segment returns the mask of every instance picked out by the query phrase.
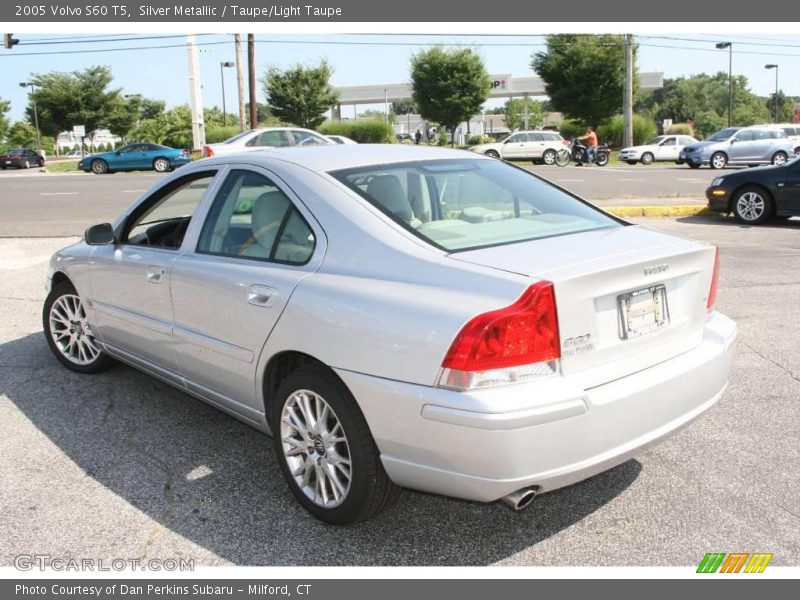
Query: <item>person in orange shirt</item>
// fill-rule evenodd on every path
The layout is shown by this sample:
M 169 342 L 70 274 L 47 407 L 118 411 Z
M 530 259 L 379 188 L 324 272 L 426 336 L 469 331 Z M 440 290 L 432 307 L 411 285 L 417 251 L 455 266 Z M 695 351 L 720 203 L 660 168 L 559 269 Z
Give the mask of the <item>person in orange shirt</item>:
M 593 161 L 595 148 L 598 146 L 598 138 L 592 127 L 588 127 L 586 133 L 582 136 L 578 137 L 578 140 L 585 141 L 586 143 L 586 148 L 587 162 L 591 164 Z

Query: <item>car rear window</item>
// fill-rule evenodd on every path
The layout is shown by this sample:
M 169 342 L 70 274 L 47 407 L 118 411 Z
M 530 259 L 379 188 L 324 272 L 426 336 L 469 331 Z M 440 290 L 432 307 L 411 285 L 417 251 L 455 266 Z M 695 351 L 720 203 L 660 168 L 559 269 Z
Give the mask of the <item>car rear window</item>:
M 496 160 L 471 159 L 406 162 L 333 171 L 331 175 L 412 233 L 436 247 L 452 252 L 520 242 L 599 229 L 620 227 L 622 223 L 524 170 Z

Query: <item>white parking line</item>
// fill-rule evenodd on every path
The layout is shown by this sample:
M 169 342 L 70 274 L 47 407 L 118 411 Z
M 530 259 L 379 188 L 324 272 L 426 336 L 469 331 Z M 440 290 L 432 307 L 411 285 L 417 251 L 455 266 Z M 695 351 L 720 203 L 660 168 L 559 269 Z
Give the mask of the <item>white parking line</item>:
M 560 183 L 561 182 L 582 182 L 586 180 L 581 179 L 552 179 L 552 181 Z
M 642 178 L 620 178 L 619 181 L 633 182 L 638 181 L 644 181 L 644 179 Z
M 77 192 L 43 192 L 45 193 L 40 193 L 40 195 L 45 196 L 49 196 L 68 195 L 76 195 L 79 193 Z
M 123 193 L 140 193 L 146 191 L 145 189 L 134 189 L 130 190 L 123 190 Z
M 678 181 L 691 182 L 700 182 L 704 181 L 703 179 L 691 178 L 677 178 Z

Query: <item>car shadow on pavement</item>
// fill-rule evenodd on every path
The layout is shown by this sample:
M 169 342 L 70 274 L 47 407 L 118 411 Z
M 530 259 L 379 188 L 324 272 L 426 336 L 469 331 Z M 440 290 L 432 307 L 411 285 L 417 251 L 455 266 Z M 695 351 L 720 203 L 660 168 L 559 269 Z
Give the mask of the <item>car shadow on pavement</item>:
M 800 218 L 781 219 L 775 218 L 770 220 L 765 223 L 757 225 L 740 224 L 732 215 L 715 214 L 707 215 L 696 215 L 676 218 L 676 221 L 691 225 L 720 225 L 740 228 L 740 229 L 763 228 L 767 228 L 795 230 L 800 230 Z
M 485 565 L 506 559 L 579 522 L 622 493 L 635 480 L 643 467 L 634 459 L 582 483 L 538 497 L 527 510 L 515 513 L 500 503 L 485 505 L 406 491 L 395 507 L 371 521 L 346 528 L 325 525 L 307 514 L 295 501 L 281 476 L 268 437 L 206 405 L 122 364 L 103 374 L 91 376 L 75 374 L 56 363 L 40 332 L 0 345 L 0 389 L 27 419 L 72 461 L 97 482 L 173 532 L 238 565 Z M 125 538 L 140 536 L 143 544 L 149 531 L 126 531 Z M 168 539 L 155 552 L 170 553 Z M 72 515 L 67 507 L 63 519 L 86 518 Z

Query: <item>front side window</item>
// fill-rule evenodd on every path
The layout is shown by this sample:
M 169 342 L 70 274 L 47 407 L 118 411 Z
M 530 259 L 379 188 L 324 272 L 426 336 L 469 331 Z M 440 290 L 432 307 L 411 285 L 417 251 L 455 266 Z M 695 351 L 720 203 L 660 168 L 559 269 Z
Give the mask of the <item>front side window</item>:
M 620 226 L 619 222 L 523 170 L 498 161 L 474 159 L 437 160 L 364 167 L 335 171 L 330 174 L 414 234 L 435 246 L 448 251 L 458 251 Z
M 677 145 L 677 141 L 675 137 L 672 137 L 665 139 L 662 144 L 664 146 L 673 146 Z
M 271 147 L 284 147 L 292 145 L 287 136 L 287 132 L 283 130 L 274 130 L 260 133 L 247 142 L 246 146 Z
M 738 130 L 738 128 L 726 128 L 715 133 L 707 138 L 707 141 L 725 141 L 732 137 Z
M 330 145 L 332 142 L 322 137 L 307 131 L 297 130 L 292 130 L 292 135 L 294 139 L 294 143 L 299 146 L 316 145 Z
M 145 201 L 140 209 L 133 213 L 123 237 L 123 243 L 134 245 L 150 246 L 176 250 L 180 247 L 193 215 L 215 175 L 215 172 L 203 172 L 178 181 L 167 189 L 156 192 L 156 197 Z
M 198 253 L 263 260 L 292 264 L 305 264 L 311 258 L 315 245 L 315 238 L 311 229 L 286 195 L 268 178 L 258 173 L 244 170 L 234 170 L 229 175 L 215 199 L 202 230 L 197 248 Z

